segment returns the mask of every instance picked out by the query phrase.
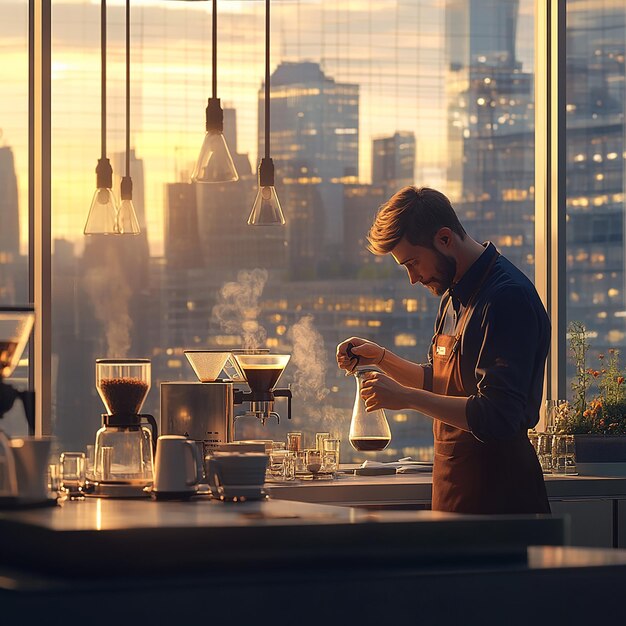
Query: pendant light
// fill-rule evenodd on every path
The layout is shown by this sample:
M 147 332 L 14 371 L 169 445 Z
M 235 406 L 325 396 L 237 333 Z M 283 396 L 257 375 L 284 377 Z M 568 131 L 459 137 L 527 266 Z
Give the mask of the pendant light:
M 217 0 L 213 0 L 212 15 L 212 97 L 208 99 L 208 104 L 206 110 L 206 132 L 201 150 L 191 178 L 193 182 L 211 183 L 236 182 L 239 177 L 234 164 L 223 133 L 223 112 L 217 92 Z
M 248 225 L 285 225 L 285 219 L 281 209 L 274 185 L 274 165 L 270 155 L 270 0 L 266 0 L 266 44 L 265 67 L 265 93 L 264 102 L 265 124 L 265 155 L 259 166 L 259 189 L 250 215 L 248 219 Z
M 140 227 L 136 215 L 132 199 L 132 180 L 130 174 L 130 0 L 126 0 L 126 143 L 125 166 L 125 175 L 122 179 L 120 193 L 121 200 L 117 218 L 117 229 L 119 234 L 130 234 L 135 235 L 140 233 Z
M 112 190 L 112 168 L 106 154 L 106 0 L 101 0 L 101 156 L 96 167 L 97 183 L 97 188 L 93 197 L 84 231 L 84 235 L 99 234 L 114 234 L 118 233 L 117 220 L 117 205 Z

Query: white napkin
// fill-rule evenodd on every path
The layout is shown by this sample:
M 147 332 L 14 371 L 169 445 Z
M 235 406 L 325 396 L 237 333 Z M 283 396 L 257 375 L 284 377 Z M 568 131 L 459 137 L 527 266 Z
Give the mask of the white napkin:
M 404 457 L 395 462 L 387 462 L 387 463 L 372 461 L 368 460 L 364 461 L 360 467 L 365 468 L 374 468 L 379 467 L 396 468 L 396 473 L 406 473 L 426 471 L 427 472 L 431 471 L 432 467 L 432 463 L 428 462 L 416 461 L 410 457 Z

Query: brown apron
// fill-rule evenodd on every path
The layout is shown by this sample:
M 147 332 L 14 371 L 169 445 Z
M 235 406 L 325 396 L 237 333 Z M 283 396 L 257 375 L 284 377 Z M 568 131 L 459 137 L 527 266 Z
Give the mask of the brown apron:
M 479 514 L 515 514 L 550 513 L 542 472 L 535 452 L 524 430 L 516 439 L 482 443 L 471 433 L 449 425 L 439 420 L 433 420 L 434 456 L 432 510 Z M 462 382 L 460 364 L 460 343 L 470 310 L 498 255 L 496 255 L 487 269 L 480 283 L 471 297 L 455 330 L 457 335 L 445 335 L 441 333 L 449 304 L 449 299 L 433 339 L 433 392 L 442 395 L 468 397 Z

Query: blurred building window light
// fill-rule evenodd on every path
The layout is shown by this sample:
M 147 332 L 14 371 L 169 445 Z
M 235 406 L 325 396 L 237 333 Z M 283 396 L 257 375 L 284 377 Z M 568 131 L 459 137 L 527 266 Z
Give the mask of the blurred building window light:
M 395 335 L 394 340 L 394 345 L 397 347 L 413 347 L 417 345 L 417 341 L 415 335 L 408 333 L 400 333 Z
M 382 324 L 383 323 L 379 320 L 368 320 L 367 325 L 369 327 L 380 327 Z
M 610 288 L 608 291 L 608 295 L 610 298 L 614 298 L 618 296 L 620 293 L 620 291 L 618 289 L 614 288 Z
M 278 339 L 274 337 L 268 337 L 266 340 L 266 346 L 270 348 L 273 348 L 278 347 L 279 343 Z
M 408 298 L 403 300 L 403 304 L 405 307 L 406 311 L 410 313 L 419 311 L 418 310 L 418 300 L 416 299 L 408 299 Z
M 603 319 L 607 318 L 607 314 L 605 311 L 601 311 L 597 313 L 597 318 L 602 319 Z
M 167 362 L 167 367 L 171 369 L 178 369 L 182 367 L 182 361 L 179 359 L 169 359 Z
M 616 159 L 618 155 L 617 152 L 611 152 L 606 155 L 607 160 L 612 160 Z
M 622 343 L 625 336 L 624 332 L 615 329 L 611 329 L 607 334 L 607 338 L 609 343 L 613 345 Z

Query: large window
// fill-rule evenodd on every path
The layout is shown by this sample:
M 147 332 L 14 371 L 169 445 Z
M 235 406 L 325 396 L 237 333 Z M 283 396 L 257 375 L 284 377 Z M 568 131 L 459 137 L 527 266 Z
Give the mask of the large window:
M 65 448 L 79 449 L 92 442 L 103 408 L 94 387 L 94 360 L 99 357 L 143 356 L 152 359 L 153 384 L 145 409 L 158 416 L 160 381 L 195 378 L 182 350 L 260 346 L 294 355 L 281 382 L 293 384 L 293 421 L 261 426 L 250 420 L 240 437 L 283 438 L 287 430 L 302 430 L 310 442 L 316 430 L 338 431 L 346 443 L 356 385 L 335 367 L 335 344 L 352 335 L 368 337 L 415 361 L 425 360 L 438 301 L 425 290 L 410 285 L 405 274 L 388 258 L 375 257 L 365 250 L 365 235 L 379 204 L 405 184 L 431 185 L 449 194 L 469 232 L 477 239 L 494 241 L 501 251 L 533 278 L 534 13 L 532 0 L 382 0 L 375 2 L 273 1 L 272 23 L 271 138 L 279 194 L 287 222 L 282 229 L 256 229 L 245 224 L 256 192 L 256 170 L 263 148 L 264 2 L 218 2 L 218 93 L 225 108 L 225 130 L 241 179 L 223 186 L 192 185 L 188 178 L 204 134 L 204 108 L 211 89 L 211 2 L 132 2 L 131 177 L 142 234 L 136 237 L 83 237 L 82 232 L 96 181 L 94 171 L 100 152 L 100 6 L 88 0 L 54 0 L 52 54 L 53 280 L 54 430 Z M 108 2 L 107 153 L 113 164 L 116 194 L 124 167 L 124 4 Z M 389 412 L 393 442 L 378 458 L 429 455 L 432 444 L 431 420 L 409 412 Z M 345 444 L 343 460 L 363 460 Z
M 0 306 L 13 305 L 25 305 L 28 301 L 28 199 L 29 179 L 28 144 L 29 139 L 28 128 L 29 63 L 28 58 L 28 0 L 7 0 L 0 5 L 0 82 L 3 96 L 0 100 Z M 18 401 L 0 424 L 0 428 L 12 434 L 26 434 L 27 428 L 22 406 Z M 11 383 L 21 388 L 27 386 L 28 374 L 28 361 L 26 353 L 12 376 Z
M 595 357 L 611 348 L 622 350 L 626 345 L 626 319 L 624 233 L 626 139 L 625 134 L 626 87 L 626 8 L 619 2 L 586 2 L 571 0 L 567 4 L 566 77 L 567 197 L 567 316 L 569 321 L 583 322 L 589 333 L 589 342 L 592 347 L 589 367 L 600 366 Z

